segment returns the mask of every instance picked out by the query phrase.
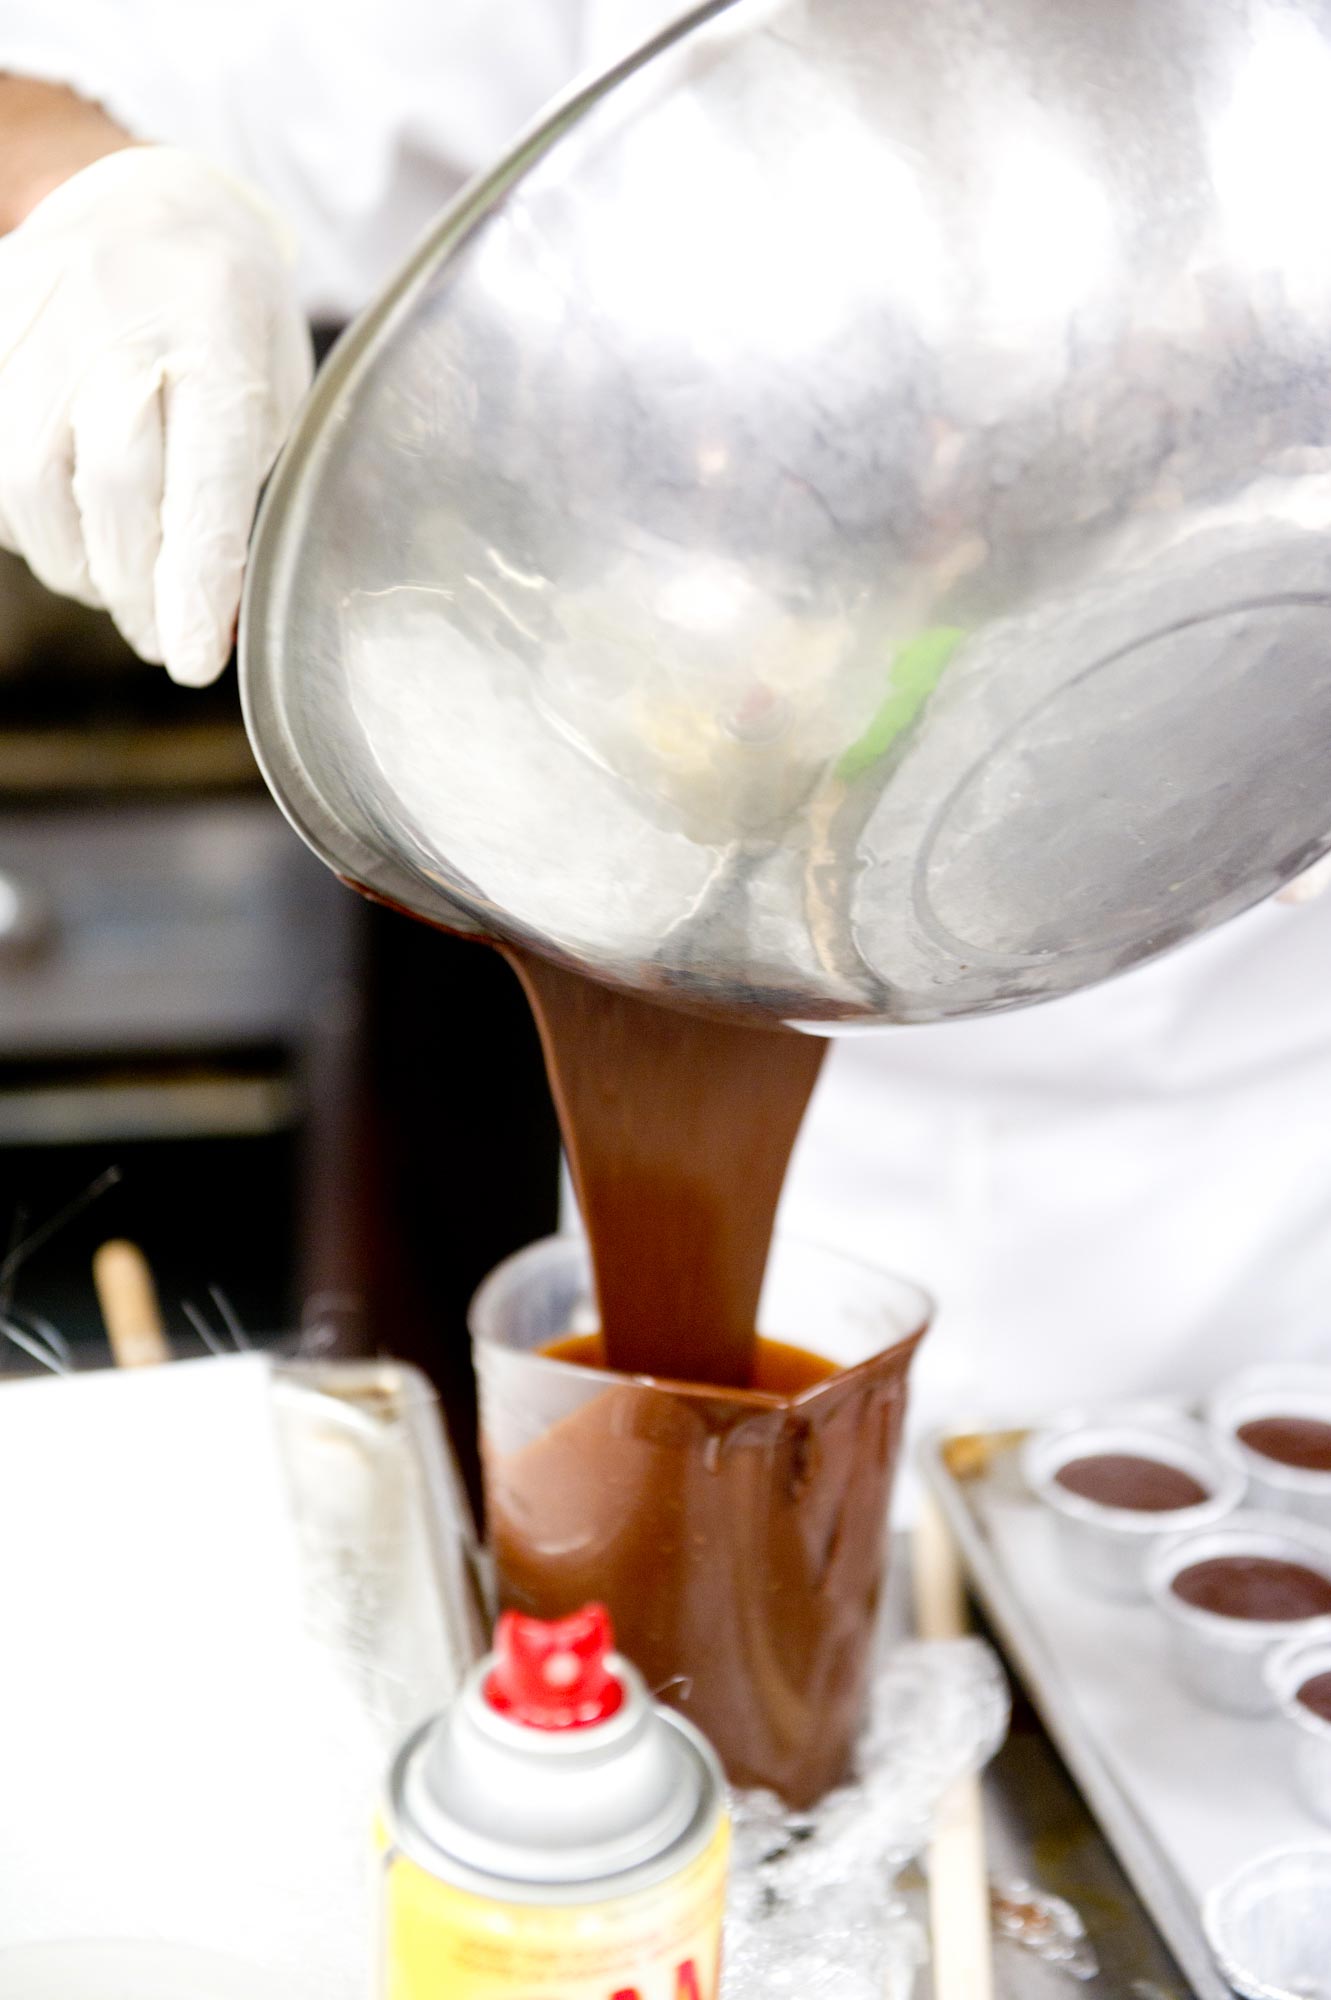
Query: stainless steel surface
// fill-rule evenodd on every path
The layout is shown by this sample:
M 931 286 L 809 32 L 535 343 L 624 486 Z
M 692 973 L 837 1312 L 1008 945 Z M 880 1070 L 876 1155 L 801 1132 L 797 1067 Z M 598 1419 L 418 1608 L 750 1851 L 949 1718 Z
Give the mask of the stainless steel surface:
M 1265 1677 L 1265 1663 L 1277 1645 L 1299 1631 L 1331 1629 L 1331 1620 L 1267 1621 L 1220 1616 L 1187 1603 L 1171 1586 L 1188 1566 L 1228 1556 L 1256 1556 L 1308 1566 L 1331 1579 L 1331 1533 L 1312 1524 L 1244 1511 L 1216 1526 L 1174 1536 L 1151 1552 L 1146 1564 L 1147 1591 L 1168 1626 L 1173 1660 L 1182 1679 L 1201 1699 L 1232 1713 L 1258 1715 L 1270 1712 L 1274 1702 Z
M 1205 1906 L 1205 1927 L 1217 1957 L 1235 1991 L 1251 2000 L 1331 2000 L 1331 1847 L 1290 1848 L 1261 1857 L 1213 1892 Z
M 490 1618 L 481 1576 L 481 1558 L 469 1503 L 446 1437 L 438 1396 L 425 1376 L 414 1367 L 395 1361 L 290 1360 L 281 1364 L 281 1379 L 329 1403 L 338 1401 L 376 1428 L 387 1446 L 410 1466 L 412 1522 L 424 1532 L 428 1589 L 440 1610 L 449 1656 L 450 1685 L 437 1691 L 438 1699 L 459 1686 L 486 1648 Z
M 211 1075 L 159 1076 L 150 1081 L 120 1077 L 12 1087 L 0 1090 L 0 1148 L 43 1146 L 57 1147 L 207 1137 L 260 1137 L 291 1129 L 300 1110 L 299 1094 L 289 1078 L 259 1074 L 250 1076 L 220 1073 Z
M 1246 1369 L 1224 1383 L 1208 1403 L 1206 1415 L 1219 1449 L 1247 1478 L 1251 1503 L 1262 1510 L 1292 1513 L 1331 1528 L 1331 1473 L 1283 1465 L 1249 1447 L 1235 1435 L 1239 1426 L 1256 1418 L 1277 1415 L 1312 1418 L 1331 1425 L 1331 1366 L 1271 1364 Z
M 1267 1682 L 1278 1710 L 1288 1726 L 1292 1776 L 1304 1803 L 1317 1819 L 1331 1826 L 1331 1723 L 1297 1700 L 1299 1691 L 1311 1678 L 1331 1674 L 1331 1633 L 1313 1638 L 1299 1637 L 1285 1643 L 1269 1657 L 1266 1668 Z
M 1026 1435 L 1020 1432 L 931 1441 L 920 1457 L 921 1470 L 944 1511 L 961 1550 L 969 1578 L 1005 1652 L 1022 1681 L 1054 1743 L 1187 1980 L 1186 1990 L 1202 2000 L 1231 2000 L 1202 1933 L 1196 1901 L 1083 1724 L 1076 1703 L 1050 1664 L 1038 1629 L 1004 1571 L 971 1498 L 979 1483 L 1016 1479 L 1015 1457 Z M 1159 1975 L 1148 1972 L 1145 1992 L 1128 1981 L 1110 1991 L 1148 1996 Z M 1070 1887 L 1055 1878 L 1052 1888 L 1077 1900 Z
M 114 807 L 14 812 L 0 815 L 0 869 L 32 885 L 49 910 L 51 930 L 45 950 L 13 962 L 0 958 L 0 1050 L 7 1059 L 231 1049 L 292 1038 L 306 1031 L 324 993 L 348 973 L 354 941 L 336 887 L 294 844 L 271 805 L 261 796 L 178 807 Z
M 250 1330 L 272 1330 L 296 1317 L 295 1297 L 370 1295 L 378 1269 L 370 1171 L 355 1088 L 367 1039 L 355 1007 L 369 915 L 297 844 L 269 797 L 254 787 L 245 795 L 203 800 L 179 796 L 138 803 L 49 802 L 0 812 L 0 870 L 44 903 L 49 923 L 36 950 L 0 958 L 0 1149 L 12 1152 L 0 1165 L 9 1203 L 51 1215 L 109 1163 L 125 1170 L 122 1191 L 110 1199 L 111 1233 L 167 1232 L 155 1255 L 171 1301 L 220 1280 Z M 98 1239 L 82 1228 L 22 1277 L 23 1305 L 50 1318 L 78 1343 L 102 1338 L 85 1264 Z M 367 1345 L 359 1303 L 339 1316 L 343 1352 Z M 216 1200 L 227 1210 L 229 1229 L 216 1231 Z
M 999 2000 L 1070 2000 L 1074 1992 L 1092 2000 L 1185 2000 L 1190 1991 L 1033 1709 L 1015 1689 L 1009 1734 L 981 1776 L 987 1853 L 992 1881 L 1031 1880 L 1042 1892 L 1065 1898 L 1085 1919 L 1100 1971 L 1073 1985 L 1065 1968 L 1033 1957 L 1030 1951 L 1001 1936 L 995 1939 L 994 1984 Z M 884 1615 L 889 1634 L 905 1637 L 912 1631 L 911 1547 L 909 1534 L 898 1534 L 889 1565 Z M 926 1920 L 922 1883 L 909 1873 L 896 1884 L 922 1923 Z M 925 1993 L 931 1989 L 926 1969 L 921 1981 Z
M 507 1903 L 581 1903 L 646 1888 L 683 1868 L 714 1838 L 724 1809 L 725 1785 L 718 1760 L 705 1740 L 688 1722 L 654 1703 L 632 1665 L 616 1657 L 613 1670 L 626 1691 L 622 1707 L 592 1726 L 562 1730 L 531 1729 L 495 1711 L 483 1696 L 484 1683 L 495 1663 L 492 1655 L 474 1667 L 453 1705 L 416 1735 L 397 1760 L 390 1783 L 391 1843 L 431 1874 Z
M 1074 1417 L 1032 1435 L 1022 1454 L 1023 1472 L 1031 1489 L 1053 1513 L 1058 1525 L 1060 1551 L 1069 1576 L 1076 1585 L 1107 1597 L 1129 1601 L 1146 1596 L 1145 1565 L 1148 1552 L 1167 1534 L 1212 1525 L 1234 1511 L 1244 1496 L 1244 1476 L 1221 1459 L 1203 1429 L 1180 1416 L 1152 1415 L 1127 1408 Z M 1067 1489 L 1058 1482 L 1058 1471 L 1074 1460 L 1093 1453 L 1140 1453 L 1191 1474 L 1208 1490 L 1210 1498 L 1191 1507 L 1151 1513 L 1101 1505 Z
M 1023 1716 L 982 1780 L 991 1879 L 1001 1882 L 1030 1880 L 1045 1893 L 1062 1896 L 1085 1919 L 1099 1971 L 1074 1983 L 1065 1967 L 1041 1959 L 1000 1935 L 995 1944 L 995 1989 L 1001 2000 L 1070 2000 L 1077 1993 L 1089 2000 L 1184 2000 L 1192 1993 L 1118 1861 L 1034 1716 Z
M 19 874 L 0 870 L 0 968 L 27 962 L 51 945 L 53 927 L 52 914 L 46 900 L 32 881 Z
M 1330 164 L 1331 18 L 1318 0 L 1086 0 L 736 0 L 709 6 L 564 104 L 453 208 L 331 360 L 267 493 L 250 568 L 240 641 L 248 723 L 268 780 L 296 826 L 342 876 L 435 922 L 520 939 L 599 976 L 687 1002 L 837 1026 L 965 1015 L 1069 992 L 1152 955 L 1262 898 L 1331 841 L 1331 280 L 1321 193 Z

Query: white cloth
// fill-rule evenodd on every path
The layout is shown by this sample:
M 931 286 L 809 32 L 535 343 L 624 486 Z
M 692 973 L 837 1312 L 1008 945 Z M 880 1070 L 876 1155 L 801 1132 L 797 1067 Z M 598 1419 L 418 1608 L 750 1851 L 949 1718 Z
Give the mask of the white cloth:
M 1006 1411 L 1023 1417 L 1072 1397 L 1199 1385 L 1255 1354 L 1331 1354 L 1331 897 L 1302 909 L 1267 909 L 1099 990 L 1014 1015 L 895 1034 L 836 1047 L 799 1147 L 783 1211 L 785 1225 L 910 1273 L 936 1289 L 945 1309 L 918 1362 L 916 1413 L 922 1422 Z M 293 0 L 0 0 L 0 67 L 70 82 L 144 136 L 181 140 L 256 182 L 292 220 L 303 243 L 302 292 L 311 310 L 345 314 L 362 304 L 462 178 L 485 164 L 575 71 L 639 40 L 678 10 L 657 0 L 333 0 L 318 9 Z

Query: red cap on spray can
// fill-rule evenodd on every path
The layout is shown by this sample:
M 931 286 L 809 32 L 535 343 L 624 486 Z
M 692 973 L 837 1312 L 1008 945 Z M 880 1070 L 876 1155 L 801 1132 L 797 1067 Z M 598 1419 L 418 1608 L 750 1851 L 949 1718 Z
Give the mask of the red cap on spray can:
M 573 1730 L 605 1720 L 619 1710 L 624 1700 L 624 1688 L 607 1664 L 614 1648 L 610 1616 L 604 1606 L 593 1602 L 560 1621 L 545 1621 L 509 1611 L 501 1616 L 495 1634 L 496 1663 L 485 1682 L 484 1697 L 490 1707 L 514 1721 L 538 1730 Z

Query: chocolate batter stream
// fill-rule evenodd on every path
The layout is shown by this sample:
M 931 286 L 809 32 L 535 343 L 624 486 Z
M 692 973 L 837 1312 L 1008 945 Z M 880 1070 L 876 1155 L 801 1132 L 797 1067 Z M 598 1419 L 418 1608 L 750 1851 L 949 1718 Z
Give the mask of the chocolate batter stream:
M 744 1027 L 668 1009 L 508 949 L 535 1012 L 592 1258 L 608 1365 L 618 1371 L 735 1387 L 751 1383 L 758 1303 L 776 1209 L 789 1157 L 826 1049 L 823 1039 L 788 1031 Z

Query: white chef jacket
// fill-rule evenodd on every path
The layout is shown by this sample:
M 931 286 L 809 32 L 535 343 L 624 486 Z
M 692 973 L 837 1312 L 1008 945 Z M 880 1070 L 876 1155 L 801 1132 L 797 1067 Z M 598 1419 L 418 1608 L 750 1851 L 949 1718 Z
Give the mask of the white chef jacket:
M 545 102 L 586 68 L 605 64 L 684 9 L 670 0 L 0 0 L 0 70 L 71 85 L 140 137 L 191 147 L 263 188 L 298 231 L 302 296 L 315 319 L 345 320 L 367 302 L 445 202 L 471 174 L 492 161 Z
M 782 1210 L 782 1225 L 920 1279 L 943 1307 L 916 1367 L 917 1422 L 1025 1419 L 1069 1400 L 1203 1387 L 1230 1367 L 1259 1356 L 1331 1357 L 1331 895 L 1305 908 L 1268 907 L 1096 990 L 1023 1012 L 836 1044 L 801 1138 Z M 0 68 L 71 83 L 141 135 L 189 145 L 258 183 L 294 223 L 302 244 L 301 286 L 313 314 L 347 317 L 373 293 L 442 203 L 582 67 L 621 52 L 676 10 L 658 0 L 240 0 L 0 0 Z
M 1299 907 L 1268 904 L 1162 959 L 1081 994 L 988 1019 L 909 1028 L 835 1046 L 801 1137 L 782 1209 L 787 1226 L 918 1278 L 940 1300 L 940 1316 L 916 1363 L 913 1388 L 916 1422 L 1024 1420 L 1072 1401 L 1205 1389 L 1231 1369 L 1261 1358 L 1331 1359 L 1331 896 Z

